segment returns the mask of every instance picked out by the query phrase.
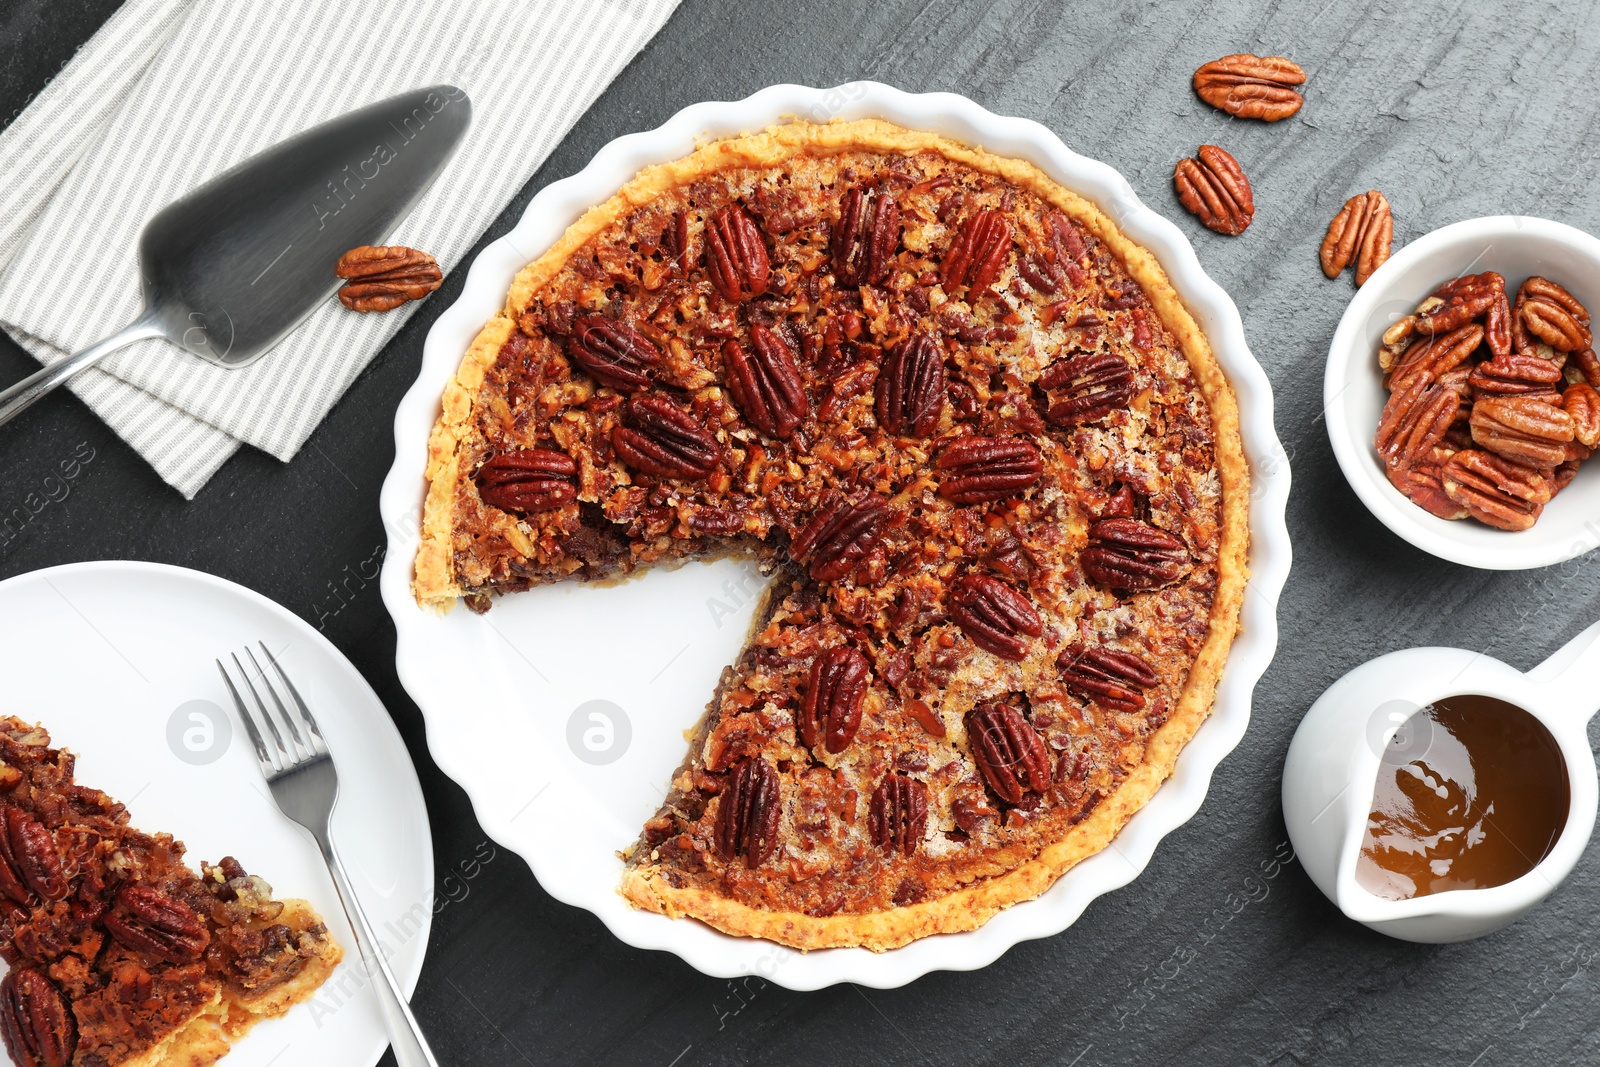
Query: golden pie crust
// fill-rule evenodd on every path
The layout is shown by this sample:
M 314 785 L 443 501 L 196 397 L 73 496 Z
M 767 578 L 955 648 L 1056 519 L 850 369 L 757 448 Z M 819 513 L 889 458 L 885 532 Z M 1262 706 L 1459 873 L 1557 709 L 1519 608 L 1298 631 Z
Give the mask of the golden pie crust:
M 541 296 L 564 277 L 562 272 L 639 213 L 721 174 L 799 171 L 808 159 L 901 157 L 978 177 L 990 193 L 1001 188 L 1066 217 L 1097 246 L 1102 278 L 1131 277 L 1155 320 L 1141 319 L 1188 369 L 1162 377 L 1160 398 L 1190 391 L 1210 426 L 1190 429 L 1207 466 L 1185 485 L 1206 487 L 1194 502 L 1193 564 L 1180 605 L 1204 610 L 1178 633 L 1183 671 L 1161 658 L 1162 682 L 1142 727 L 1076 696 L 1046 693 L 1040 705 L 1057 724 L 1069 713 L 1105 732 L 1112 722 L 1134 732 L 1142 753 L 1133 764 L 1118 764 L 1071 821 L 1047 840 L 1026 839 L 1029 818 L 1051 808 L 994 806 L 996 825 L 1024 825 L 1017 847 L 997 850 L 1004 862 L 961 866 L 960 882 L 892 905 L 865 889 L 854 904 L 787 907 L 802 891 L 781 886 L 763 898 L 750 871 L 737 872 L 738 860 L 721 864 L 707 849 L 716 795 L 699 812 L 666 806 L 652 825 L 664 819 L 688 866 L 660 862 L 660 833 L 627 851 L 621 892 L 633 905 L 672 917 L 693 917 L 732 934 L 760 937 L 802 949 L 851 945 L 885 951 L 926 935 L 973 929 L 1002 909 L 1037 896 L 1073 865 L 1105 848 L 1172 772 L 1179 754 L 1209 713 L 1236 629 L 1247 573 L 1249 490 L 1235 397 L 1204 336 L 1151 252 L 1131 240 L 1098 208 L 1025 162 L 876 120 L 819 124 L 798 122 L 706 145 L 685 158 L 647 169 L 577 221 L 552 248 L 516 276 L 505 310 L 481 330 L 445 390 L 440 417 L 430 438 L 422 537 L 415 564 L 414 592 L 420 604 L 443 608 L 464 595 L 486 604 L 484 595 L 566 577 L 606 577 L 550 555 L 538 529 L 510 514 L 491 520 L 464 511 L 479 466 L 498 446 L 484 437 L 488 406 L 504 407 L 503 383 L 492 377 L 503 350 L 516 341 L 520 323 L 541 313 Z M 725 770 L 726 739 L 716 733 L 734 712 L 740 685 L 760 672 L 745 657 L 729 675 L 694 737 L 690 757 L 674 780 L 674 798 L 682 799 Z M 945 680 L 951 691 L 965 691 L 1008 668 L 979 649 Z M 497 546 L 499 574 L 462 581 L 462 560 L 487 541 Z M 1079 548 L 1092 519 L 1080 502 L 1057 507 Z M 756 630 L 809 607 L 778 590 Z M 716 551 L 701 547 L 635 556 L 622 570 Z M 1118 600 L 1102 591 L 1082 594 L 1096 607 L 1096 625 L 1115 617 Z M 983 840 L 946 821 L 929 828 L 953 841 Z M 959 748 L 966 734 L 952 710 L 944 746 Z M 998 286 L 1026 296 L 1028 287 L 1007 268 Z M 1006 524 L 1032 516 L 1035 531 L 1043 509 L 1004 512 Z M 1032 685 L 1045 675 L 1032 651 L 1024 677 Z M 865 819 L 867 797 L 850 793 L 857 806 L 847 821 Z M 1108 331 L 1127 326 L 1115 312 L 1103 318 Z M 765 706 L 778 720 L 794 711 L 781 704 Z M 1063 639 L 1052 615 L 1045 641 Z M 782 520 L 763 517 L 760 533 L 782 526 Z M 953 236 L 961 210 L 957 202 L 947 231 Z M 963 769 L 962 788 L 983 779 Z M 875 697 L 870 714 L 891 715 Z M 1073 748 L 1056 750 L 1058 771 Z M 1129 637 L 1102 625 L 1104 639 Z M 820 755 L 819 762 L 838 771 L 840 762 Z M 1050 449 L 1051 462 L 1077 466 Z M 1050 572 L 1065 583 L 1071 567 Z M 924 857 L 920 871 L 927 876 L 935 866 Z M 1110 494 L 1091 487 L 1099 504 Z M 1150 404 L 1148 391 L 1132 404 Z M 586 471 L 580 493 L 592 484 Z

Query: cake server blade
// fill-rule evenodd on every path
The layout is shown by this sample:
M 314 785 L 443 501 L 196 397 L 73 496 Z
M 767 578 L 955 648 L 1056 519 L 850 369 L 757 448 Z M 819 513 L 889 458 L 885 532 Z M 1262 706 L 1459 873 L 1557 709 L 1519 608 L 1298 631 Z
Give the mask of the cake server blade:
M 141 339 L 162 337 L 206 361 L 225 367 L 244 367 L 261 357 L 339 287 L 333 266 L 352 247 L 378 244 L 417 202 L 458 147 L 471 121 L 471 100 L 458 86 L 436 85 L 405 92 L 315 126 L 239 163 L 161 210 L 144 226 L 139 247 L 144 309 L 132 323 L 94 345 L 47 367 L 0 394 L 0 425 L 6 422 L 51 390 L 110 353 Z

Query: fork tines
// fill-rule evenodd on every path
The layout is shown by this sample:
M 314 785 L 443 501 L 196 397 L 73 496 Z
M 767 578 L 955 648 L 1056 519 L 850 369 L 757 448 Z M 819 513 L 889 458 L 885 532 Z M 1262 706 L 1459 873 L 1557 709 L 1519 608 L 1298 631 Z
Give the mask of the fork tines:
M 228 668 L 219 658 L 216 663 L 251 738 L 264 775 L 269 778 L 330 755 L 320 730 L 308 707 L 282 667 L 263 642 L 258 642 L 258 647 L 280 681 L 296 712 L 291 711 L 250 647 L 244 650 L 252 673 L 235 653 L 230 658 L 254 705 L 246 701 Z M 262 688 L 270 698 L 271 706 L 262 698 Z

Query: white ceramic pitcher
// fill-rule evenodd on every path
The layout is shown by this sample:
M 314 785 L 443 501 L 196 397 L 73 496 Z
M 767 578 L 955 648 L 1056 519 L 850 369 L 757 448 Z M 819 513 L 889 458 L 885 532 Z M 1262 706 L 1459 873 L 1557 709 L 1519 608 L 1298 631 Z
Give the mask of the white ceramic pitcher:
M 1421 648 L 1391 653 L 1358 667 L 1330 686 L 1307 713 L 1291 744 L 1284 768 L 1282 800 L 1287 829 L 1298 857 L 1316 884 L 1349 917 L 1389 936 L 1420 942 L 1451 942 L 1482 936 L 1513 922 L 1548 896 L 1573 869 L 1592 835 L 1597 809 L 1597 774 L 1587 735 L 1588 721 L 1600 707 L 1600 623 L 1596 623 L 1526 675 L 1486 655 L 1453 648 Z M 1494 697 L 1525 709 L 1550 731 L 1566 765 L 1571 796 L 1566 822 L 1549 854 L 1528 873 L 1506 884 L 1489 888 L 1454 890 L 1400 900 L 1380 898 L 1360 886 L 1355 875 L 1383 752 L 1402 723 L 1414 712 L 1440 699 L 1470 694 Z

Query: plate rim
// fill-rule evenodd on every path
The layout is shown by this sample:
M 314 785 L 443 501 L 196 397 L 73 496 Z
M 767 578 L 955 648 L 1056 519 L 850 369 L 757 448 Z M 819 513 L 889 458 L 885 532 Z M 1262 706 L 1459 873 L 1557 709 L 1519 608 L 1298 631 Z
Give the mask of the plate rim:
M 383 719 L 406 758 L 405 764 L 410 773 L 409 784 L 413 786 L 419 799 L 428 856 L 424 865 L 425 899 L 433 899 L 436 888 L 431 819 L 415 764 L 386 706 L 367 680 L 348 658 L 327 638 L 294 612 L 254 589 L 220 576 L 193 568 L 153 561 L 124 559 L 100 559 L 70 562 L 27 571 L 0 579 L 0 597 L 11 586 L 34 580 L 48 581 L 50 577 L 66 573 L 129 572 L 181 577 L 213 588 L 226 595 L 239 596 L 286 620 L 312 641 L 342 671 L 358 682 L 383 713 Z M 397 974 L 408 1000 L 414 993 L 427 957 L 433 922 L 433 910 L 426 907 L 417 941 L 419 948 L 414 963 Z M 359 970 L 364 964 L 356 945 L 350 945 L 347 951 L 347 961 Z M 381 1045 L 374 1051 L 372 1062 L 376 1065 L 390 1045 L 385 1034 Z
M 704 974 L 725 978 L 755 973 L 793 990 L 814 989 L 846 981 L 877 988 L 895 988 L 934 970 L 973 970 L 987 965 L 1020 941 L 1055 935 L 1071 926 L 1093 900 L 1142 874 L 1160 840 L 1189 820 L 1200 807 L 1218 763 L 1243 739 L 1254 687 L 1277 651 L 1277 604 L 1293 558 L 1285 519 L 1290 462 L 1275 432 L 1271 383 L 1249 349 L 1239 312 L 1228 294 L 1206 274 L 1182 230 L 1141 201 L 1125 178 L 1105 163 L 1078 155 L 1048 128 L 1032 120 L 998 115 L 954 93 L 911 94 L 877 82 L 855 81 L 825 89 L 779 83 L 739 100 L 689 104 L 655 129 L 626 134 L 606 143 L 579 172 L 548 184 L 533 197 L 516 225 L 474 257 L 460 295 L 431 325 L 417 378 L 397 406 L 394 424 L 396 454 L 379 500 L 389 544 L 379 588 L 397 629 L 397 669 L 402 683 L 423 712 L 430 751 L 437 765 L 464 789 L 485 832 L 526 861 L 546 893 L 595 914 L 624 944 L 672 952 Z M 797 953 L 772 944 L 756 966 L 726 958 L 748 954 L 749 940 L 727 937 L 699 924 L 651 916 L 655 924 L 623 922 L 615 911 L 563 892 L 554 858 L 525 853 L 511 843 L 517 837 L 472 778 L 468 753 L 450 743 L 452 713 L 408 664 L 408 652 L 427 616 L 408 592 L 421 512 L 427 440 L 440 409 L 440 397 L 473 335 L 502 308 L 514 274 L 544 250 L 529 235 L 564 218 L 555 234 L 650 163 L 679 158 L 707 140 L 759 129 L 794 118 L 822 121 L 870 117 L 941 133 L 1000 154 L 1028 159 L 1109 214 L 1129 236 L 1155 254 L 1212 345 L 1238 400 L 1246 456 L 1251 466 L 1251 572 L 1236 639 L 1217 689 L 1215 709 L 1185 747 L 1170 778 L 1105 849 L 1068 872 L 1040 897 L 1003 912 L 975 930 L 929 937 L 880 955 L 858 948 Z M 746 942 L 743 953 L 717 947 L 723 942 Z

